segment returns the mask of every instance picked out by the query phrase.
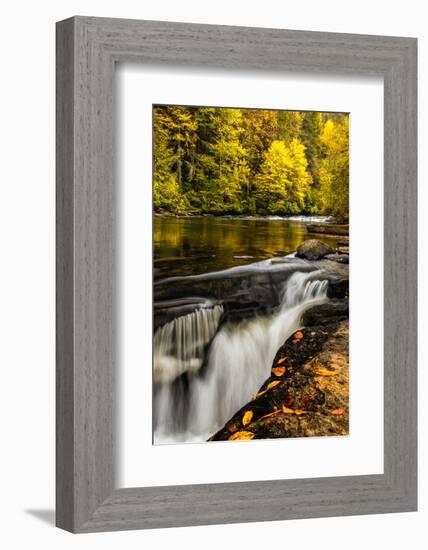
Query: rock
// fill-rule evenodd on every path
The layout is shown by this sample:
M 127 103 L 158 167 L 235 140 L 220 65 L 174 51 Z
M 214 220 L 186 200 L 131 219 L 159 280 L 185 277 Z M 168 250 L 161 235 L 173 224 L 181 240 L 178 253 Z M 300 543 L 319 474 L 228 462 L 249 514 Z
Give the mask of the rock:
M 327 254 L 324 258 L 328 260 L 335 261 L 335 262 L 345 264 L 349 264 L 349 253 L 347 254 L 335 253 L 337 254 Z
M 155 329 L 174 318 L 196 309 L 201 301 L 209 301 L 214 304 L 221 303 L 224 308 L 224 320 L 236 321 L 270 313 L 280 305 L 284 283 L 296 270 L 309 273 L 318 270 L 316 266 L 297 258 L 285 258 L 282 263 L 257 263 L 217 272 L 191 276 L 176 277 L 155 281 L 154 286 L 154 325 Z
M 333 277 L 333 276 L 329 278 L 329 283 L 327 289 L 327 296 L 332 299 L 343 299 L 348 297 L 349 291 L 349 281 L 348 277 Z
M 349 224 L 332 224 L 326 223 L 324 224 L 311 224 L 307 226 L 307 231 L 310 233 L 314 233 L 330 235 L 349 236 Z
M 349 305 L 348 300 L 331 300 L 324 304 L 315 305 L 305 312 L 302 317 L 301 322 L 303 326 L 321 326 L 330 324 L 333 322 L 337 322 L 349 319 Z
M 310 260 L 319 260 L 323 258 L 328 254 L 334 254 L 335 250 L 326 244 L 316 239 L 311 239 L 302 243 L 298 248 L 296 252 L 296 256 Z
M 270 314 L 280 305 L 283 293 L 284 284 L 292 274 L 298 271 L 306 273 L 314 272 L 317 279 L 328 279 L 329 283 L 327 292 L 329 298 L 343 298 L 347 296 L 348 288 L 348 265 L 323 259 L 309 262 L 301 258 L 285 257 L 277 261 L 265 261 L 216 272 L 192 276 L 182 276 L 156 280 L 154 284 L 154 330 L 177 317 L 190 313 L 204 304 L 209 305 L 222 304 L 224 311 L 224 320 L 234 322 L 260 315 Z
M 254 399 L 245 405 L 226 423 L 224 427 L 211 437 L 209 441 L 239 439 L 239 432 L 249 433 L 253 439 L 347 435 L 349 431 L 349 363 L 348 359 L 349 333 L 348 321 L 321 327 L 304 328 L 293 334 L 278 351 L 273 364 L 278 375 L 272 373 L 262 386 Z M 276 367 L 284 366 L 284 371 Z

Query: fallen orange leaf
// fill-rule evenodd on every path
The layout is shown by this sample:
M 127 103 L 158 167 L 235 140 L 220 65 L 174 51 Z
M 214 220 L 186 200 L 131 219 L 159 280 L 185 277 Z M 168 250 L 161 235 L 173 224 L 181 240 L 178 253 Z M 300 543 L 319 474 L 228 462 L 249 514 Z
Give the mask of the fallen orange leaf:
M 259 419 L 262 420 L 277 414 L 282 411 L 278 410 L 275 410 L 277 411 L 273 411 L 273 412 L 263 416 Z
M 323 376 L 333 376 L 337 375 L 337 372 L 320 367 L 318 367 L 315 372 L 316 375 Z
M 286 359 L 286 357 L 282 357 L 284 358 L 279 359 L 277 362 L 278 365 L 282 364 Z
M 340 415 L 344 414 L 345 411 L 342 409 L 333 409 L 335 410 L 331 410 L 330 413 L 334 415 Z
M 231 436 L 229 438 L 230 441 L 241 440 L 252 440 L 255 436 L 255 434 L 251 432 L 247 431 L 240 431 L 235 433 Z
M 301 409 L 295 409 L 294 411 L 297 416 L 298 414 L 298 416 L 306 414 L 306 411 L 305 411 Z
M 282 407 L 282 412 L 286 414 L 294 414 L 295 411 L 294 410 L 289 408 L 284 405 Z
M 281 382 L 279 381 L 273 381 L 268 385 L 266 389 L 256 394 L 256 398 L 259 397 L 264 394 L 269 390 L 276 386 Z
M 243 416 L 242 420 L 242 424 L 245 426 L 247 426 L 251 421 L 253 417 L 253 412 L 251 411 L 247 411 Z
M 303 337 L 303 333 L 301 331 L 297 331 L 294 335 L 294 338 L 298 340 L 301 340 Z
M 284 375 L 285 371 L 285 367 L 274 367 L 273 369 L 272 367 L 272 372 L 275 376 L 280 377 Z

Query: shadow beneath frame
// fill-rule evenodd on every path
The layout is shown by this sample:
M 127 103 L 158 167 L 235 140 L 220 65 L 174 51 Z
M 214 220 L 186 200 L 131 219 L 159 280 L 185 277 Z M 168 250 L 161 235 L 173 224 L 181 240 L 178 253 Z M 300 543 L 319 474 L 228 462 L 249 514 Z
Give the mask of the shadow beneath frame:
M 55 510 L 53 509 L 26 509 L 25 512 L 26 513 L 38 519 L 43 522 L 52 526 L 55 526 Z

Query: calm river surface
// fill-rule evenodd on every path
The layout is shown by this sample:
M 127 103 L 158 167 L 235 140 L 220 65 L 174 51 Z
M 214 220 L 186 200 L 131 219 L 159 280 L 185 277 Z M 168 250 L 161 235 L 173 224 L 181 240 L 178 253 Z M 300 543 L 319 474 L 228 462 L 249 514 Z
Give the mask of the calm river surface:
M 255 218 L 186 217 L 154 216 L 154 275 L 155 279 L 173 276 L 192 275 L 217 271 L 235 266 L 247 264 L 277 256 L 283 256 L 296 250 L 300 243 L 311 237 L 306 230 L 308 223 L 319 223 L 320 219 L 291 220 L 285 219 Z M 315 236 L 331 246 L 336 246 L 338 239 L 333 237 Z

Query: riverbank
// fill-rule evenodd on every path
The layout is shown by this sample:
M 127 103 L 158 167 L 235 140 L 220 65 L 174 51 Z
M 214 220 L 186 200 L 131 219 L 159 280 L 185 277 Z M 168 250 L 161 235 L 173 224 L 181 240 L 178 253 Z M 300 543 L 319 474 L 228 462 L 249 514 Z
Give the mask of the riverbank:
M 332 223 L 330 224 L 311 224 L 307 226 L 308 233 L 313 234 L 317 236 L 323 235 L 336 236 L 341 236 L 345 239 L 349 240 L 349 224 L 342 224 Z
M 246 220 L 271 220 L 298 221 L 316 224 L 334 224 L 334 218 L 328 215 L 312 214 L 281 215 L 277 214 L 268 215 L 252 214 L 229 214 L 210 212 L 191 212 L 173 213 L 165 211 L 154 212 L 154 217 L 159 218 L 208 218 Z

